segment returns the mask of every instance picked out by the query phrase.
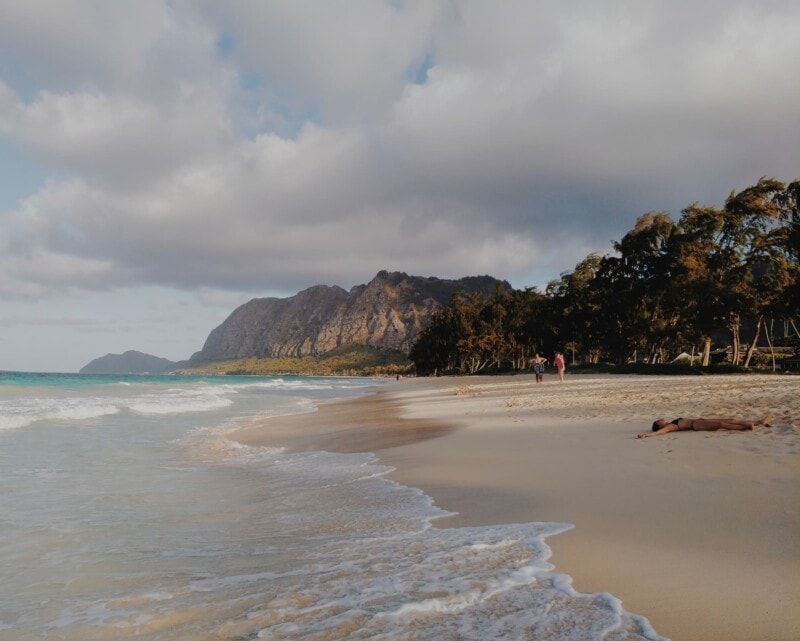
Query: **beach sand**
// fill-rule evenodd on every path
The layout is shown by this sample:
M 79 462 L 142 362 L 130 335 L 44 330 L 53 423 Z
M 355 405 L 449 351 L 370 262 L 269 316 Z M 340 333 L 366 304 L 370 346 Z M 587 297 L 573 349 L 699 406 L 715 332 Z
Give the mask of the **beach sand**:
M 272 419 L 232 434 L 233 438 L 252 445 L 281 445 L 295 450 L 370 451 L 395 469 L 390 478 L 425 491 L 442 508 L 458 515 L 434 522 L 437 527 L 544 521 L 572 523 L 573 530 L 547 539 L 556 571 L 572 575 L 574 588 L 583 592 L 609 592 L 622 600 L 624 609 L 647 617 L 659 633 L 678 641 L 791 641 L 800 635 L 800 377 L 767 375 L 688 377 L 611 376 L 569 376 L 563 384 L 550 374 L 540 386 L 527 376 L 401 380 L 372 397 L 326 404 L 315 413 Z M 775 416 L 772 427 L 757 428 L 755 432 L 683 432 L 641 440 L 634 435 L 648 430 L 654 418 L 713 416 L 757 418 L 769 413 Z

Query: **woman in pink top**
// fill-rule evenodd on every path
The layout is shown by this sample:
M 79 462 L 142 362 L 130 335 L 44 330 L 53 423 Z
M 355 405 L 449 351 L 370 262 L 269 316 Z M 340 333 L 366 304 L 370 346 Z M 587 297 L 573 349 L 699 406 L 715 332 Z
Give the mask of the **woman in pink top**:
M 560 352 L 555 352 L 554 365 L 556 366 L 560 381 L 563 382 L 564 378 L 565 364 L 563 354 Z

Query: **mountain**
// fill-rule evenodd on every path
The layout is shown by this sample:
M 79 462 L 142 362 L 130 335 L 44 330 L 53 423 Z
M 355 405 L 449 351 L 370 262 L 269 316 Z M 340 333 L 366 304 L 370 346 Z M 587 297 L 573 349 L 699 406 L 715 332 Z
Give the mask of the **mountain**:
M 144 374 L 148 373 L 153 374 L 166 372 L 175 369 L 178 364 L 169 360 L 136 351 L 127 351 L 122 354 L 111 354 L 95 359 L 79 370 L 80 374 Z
M 256 298 L 239 307 L 219 326 L 210 333 L 202 349 L 191 357 L 190 364 L 255 357 L 298 357 L 323 354 L 349 344 L 361 344 L 380 349 L 400 351 L 407 354 L 428 317 L 439 307 L 448 303 L 453 294 L 477 292 L 487 297 L 498 287 L 511 290 L 509 283 L 487 276 L 468 277 L 456 280 L 411 276 L 401 272 L 380 271 L 368 284 L 355 286 L 349 292 L 340 287 L 319 285 L 306 289 L 289 298 Z

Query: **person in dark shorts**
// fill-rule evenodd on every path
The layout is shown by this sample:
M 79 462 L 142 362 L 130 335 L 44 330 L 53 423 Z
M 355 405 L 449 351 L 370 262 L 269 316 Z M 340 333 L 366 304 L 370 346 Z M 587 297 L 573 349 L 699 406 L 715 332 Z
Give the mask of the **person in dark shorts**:
M 544 358 L 537 353 L 533 359 L 531 360 L 537 384 L 543 382 L 544 367 L 548 360 Z
M 768 415 L 758 420 L 743 420 L 728 418 L 678 418 L 669 422 L 664 419 L 657 419 L 652 425 L 652 433 L 639 433 L 636 438 L 644 438 L 663 435 L 671 432 L 692 430 L 699 431 L 732 430 L 740 431 L 751 430 L 760 425 L 769 426 L 772 420 L 772 415 Z

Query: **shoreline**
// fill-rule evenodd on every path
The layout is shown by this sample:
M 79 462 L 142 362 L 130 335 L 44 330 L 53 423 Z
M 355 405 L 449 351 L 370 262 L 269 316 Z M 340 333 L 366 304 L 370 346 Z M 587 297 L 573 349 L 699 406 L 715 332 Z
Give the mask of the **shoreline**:
M 228 436 L 249 445 L 281 445 L 291 449 L 371 452 L 394 469 L 387 477 L 426 492 L 440 508 L 458 515 L 433 521 L 435 528 L 529 522 L 572 523 L 573 530 L 548 538 L 556 571 L 573 577 L 573 587 L 580 592 L 611 592 L 627 611 L 645 616 L 659 633 L 678 641 L 786 641 L 800 628 L 800 378 L 767 376 L 655 377 L 580 375 L 536 385 L 532 375 L 509 377 L 408 379 L 386 386 L 373 396 L 321 405 L 315 413 L 268 419 L 262 425 L 240 429 Z M 775 414 L 774 427 L 750 432 L 684 432 L 641 441 L 634 436 L 657 417 L 716 415 L 757 418 L 770 411 Z

